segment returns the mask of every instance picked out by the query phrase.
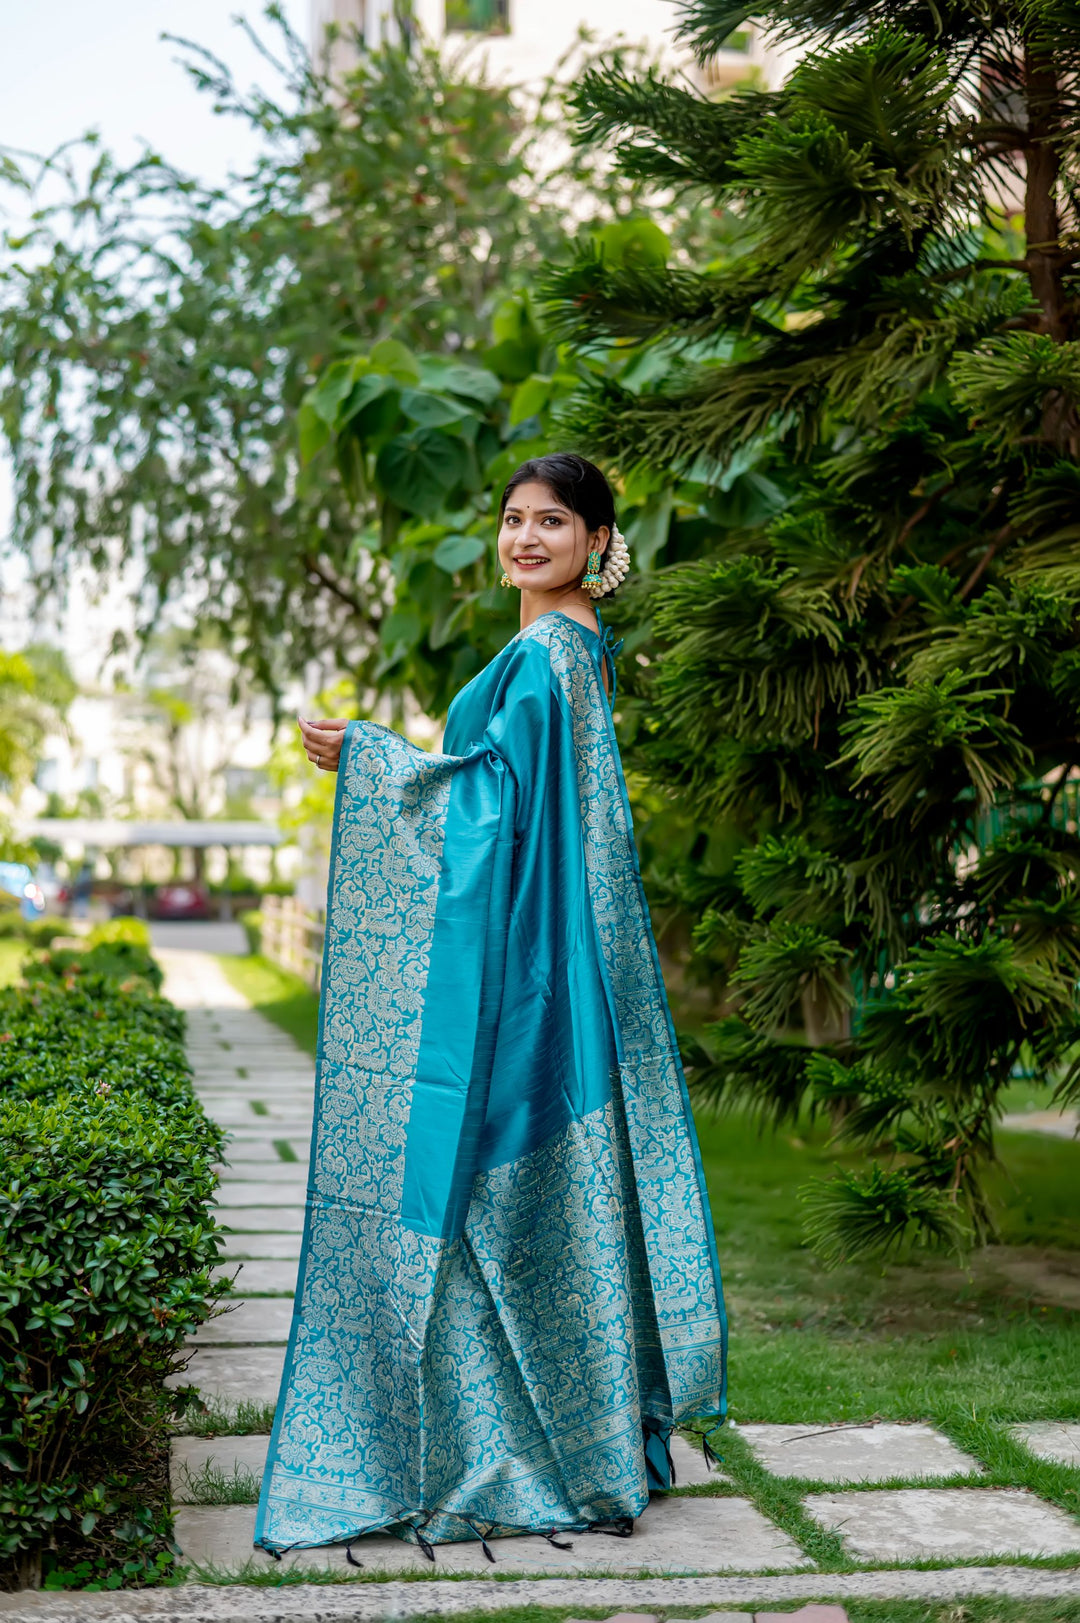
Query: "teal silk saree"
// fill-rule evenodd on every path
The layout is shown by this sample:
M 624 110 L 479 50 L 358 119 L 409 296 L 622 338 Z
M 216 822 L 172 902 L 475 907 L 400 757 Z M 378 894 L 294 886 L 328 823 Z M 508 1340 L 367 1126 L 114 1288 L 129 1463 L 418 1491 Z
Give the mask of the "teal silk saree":
M 666 1440 L 675 1424 L 723 1416 L 725 1327 L 715 1243 L 694 1130 L 639 875 L 628 803 L 601 673 L 603 639 L 554 611 L 522 632 L 452 703 L 442 753 L 429 754 L 371 722 L 348 725 L 338 775 L 307 1214 L 294 1316 L 257 1519 L 256 1545 L 271 1551 L 343 1541 L 379 1528 L 423 1544 L 623 1523 L 642 1512 L 651 1487 L 669 1486 Z

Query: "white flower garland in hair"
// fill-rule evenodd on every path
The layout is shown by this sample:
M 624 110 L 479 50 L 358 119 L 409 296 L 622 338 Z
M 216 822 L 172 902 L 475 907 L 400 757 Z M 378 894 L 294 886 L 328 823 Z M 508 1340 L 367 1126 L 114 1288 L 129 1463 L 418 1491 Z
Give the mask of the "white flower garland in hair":
M 625 538 L 616 524 L 612 530 L 608 545 L 603 556 L 603 568 L 597 585 L 586 588 L 591 598 L 598 599 L 615 590 L 628 575 L 630 568 L 630 553 Z

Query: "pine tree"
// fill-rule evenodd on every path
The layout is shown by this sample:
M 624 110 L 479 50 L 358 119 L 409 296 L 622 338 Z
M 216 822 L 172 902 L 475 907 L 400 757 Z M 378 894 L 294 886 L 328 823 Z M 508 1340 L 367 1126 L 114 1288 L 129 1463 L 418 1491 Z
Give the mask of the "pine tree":
M 712 967 L 733 1011 L 688 1049 L 700 1098 L 748 1101 L 773 1118 L 820 1108 L 860 1164 L 804 1191 L 810 1239 L 830 1261 L 909 1242 L 963 1244 L 993 1235 L 986 1181 L 1003 1094 L 1018 1067 L 1055 1086 L 1062 1102 L 1080 1097 L 1076 990 L 1080 953 L 1080 7 L 1064 0 L 779 0 L 751 12 L 771 37 L 802 50 L 785 86 L 712 100 L 657 77 L 591 73 L 579 88 L 580 138 L 610 143 L 628 174 L 689 189 L 742 223 L 744 250 L 721 267 L 611 267 L 595 252 L 550 275 L 547 304 L 559 335 L 585 347 L 646 346 L 657 361 L 637 390 L 610 382 L 574 402 L 567 429 L 624 476 L 711 462 L 717 473 L 762 454 L 785 461 L 794 496 L 766 526 L 719 536 L 709 555 L 654 576 L 640 611 L 651 618 L 655 657 L 637 677 L 635 764 L 703 821 L 734 820 L 747 840 L 729 875 L 696 874 L 697 956 Z M 681 30 L 703 62 L 752 14 L 732 0 L 690 0 Z

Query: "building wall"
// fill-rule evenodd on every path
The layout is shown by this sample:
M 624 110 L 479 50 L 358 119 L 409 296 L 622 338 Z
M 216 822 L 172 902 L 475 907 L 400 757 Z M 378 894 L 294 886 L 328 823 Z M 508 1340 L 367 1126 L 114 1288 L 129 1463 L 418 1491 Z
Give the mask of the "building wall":
M 580 0 L 501 0 L 507 19 L 507 31 L 488 35 L 449 30 L 445 27 L 448 8 L 467 9 L 467 0 L 414 0 L 414 13 L 424 34 L 454 50 L 465 49 L 495 77 L 512 83 L 535 82 L 553 74 L 561 58 L 573 47 L 583 27 L 602 45 L 619 39 L 629 44 L 643 44 L 665 57 L 670 67 L 682 69 L 705 89 L 724 89 L 753 72 L 766 85 L 777 85 L 789 69 L 788 55 L 766 47 L 751 28 L 742 49 L 721 52 L 703 76 L 674 38 L 680 12 L 672 0 L 590 0 L 587 6 Z M 323 51 L 326 24 L 333 22 L 346 31 L 358 28 L 370 47 L 395 31 L 392 0 L 310 0 L 310 44 L 316 56 Z M 346 63 L 347 50 L 337 47 L 331 65 L 338 69 Z M 497 10 L 500 0 L 487 0 Z

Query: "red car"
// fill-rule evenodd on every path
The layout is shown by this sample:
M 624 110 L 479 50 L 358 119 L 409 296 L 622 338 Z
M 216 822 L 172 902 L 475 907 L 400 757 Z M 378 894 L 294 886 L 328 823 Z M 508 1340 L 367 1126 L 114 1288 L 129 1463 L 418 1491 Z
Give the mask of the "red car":
M 203 884 L 195 882 L 175 882 L 157 887 L 151 902 L 151 917 L 160 920 L 205 920 L 211 917 L 208 890 Z

